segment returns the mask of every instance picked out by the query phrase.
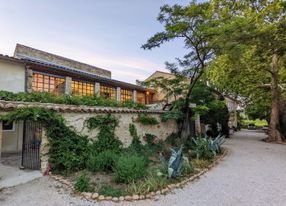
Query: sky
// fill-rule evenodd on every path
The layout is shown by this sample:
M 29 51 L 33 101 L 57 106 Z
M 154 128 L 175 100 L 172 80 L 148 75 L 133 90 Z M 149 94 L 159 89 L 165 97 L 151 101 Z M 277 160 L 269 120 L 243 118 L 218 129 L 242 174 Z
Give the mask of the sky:
M 157 70 L 166 71 L 165 66 L 165 61 L 174 62 L 176 57 L 182 57 L 186 52 L 183 46 L 182 40 L 175 40 L 153 50 L 143 50 L 141 47 L 152 35 L 163 30 L 162 26 L 156 19 L 160 10 L 160 6 L 167 4 L 171 5 L 176 4 L 186 5 L 189 1 L 185 0 L 86 0 L 82 1 L 76 0 L 4 0 L 0 0 L 0 53 L 6 55 L 12 56 L 16 45 L 18 43 L 59 55 L 106 69 L 112 71 L 112 78 L 131 83 L 135 83 L 136 79 L 143 80 Z

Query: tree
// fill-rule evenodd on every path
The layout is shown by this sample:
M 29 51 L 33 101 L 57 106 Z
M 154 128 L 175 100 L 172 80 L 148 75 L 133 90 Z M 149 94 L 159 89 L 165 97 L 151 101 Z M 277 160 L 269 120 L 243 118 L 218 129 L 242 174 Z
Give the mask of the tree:
M 181 131 L 181 137 L 186 138 L 190 136 L 190 124 L 191 114 L 189 104 L 190 106 L 190 98 L 193 88 L 204 72 L 207 67 L 208 63 L 213 56 L 212 50 L 208 45 L 207 37 L 205 31 L 210 25 L 213 15 L 209 12 L 211 8 L 209 2 L 201 3 L 192 2 L 187 6 L 181 6 L 177 5 L 171 6 L 166 5 L 162 6 L 157 20 L 164 26 L 164 31 L 157 33 L 147 41 L 147 43 L 143 45 L 143 49 L 152 49 L 156 47 L 159 47 L 163 44 L 174 39 L 181 38 L 184 40 L 184 47 L 188 49 L 188 53 L 181 59 L 177 58 L 177 63 L 175 64 L 166 63 L 167 67 L 172 73 L 184 76 L 190 79 L 190 82 L 188 86 L 187 92 L 184 98 L 184 104 L 182 108 L 183 115 L 183 121 Z
M 180 97 L 185 96 L 188 87 L 188 79 L 186 79 L 186 77 L 179 75 L 175 75 L 171 78 L 158 77 L 145 82 L 141 82 L 137 81 L 137 84 L 147 87 L 155 89 L 159 93 L 164 95 L 163 100 L 164 102 L 169 103 L 178 100 Z
M 286 38 L 285 34 L 286 26 L 286 3 L 279 0 L 241 0 L 235 1 L 213 0 L 212 7 L 216 16 L 215 22 L 216 26 L 208 29 L 212 35 L 211 46 L 215 48 L 216 60 L 212 63 L 215 69 L 210 76 L 213 77 L 214 83 L 219 84 L 229 91 L 235 91 L 244 96 L 248 97 L 250 103 L 260 96 L 254 95 L 261 93 L 265 96 L 270 93 L 271 99 L 270 130 L 268 140 L 280 142 L 285 138 L 280 134 L 279 113 L 279 100 L 281 93 L 279 86 L 281 82 L 282 69 L 285 64 L 284 60 L 286 52 Z M 217 77 L 221 71 L 222 78 Z

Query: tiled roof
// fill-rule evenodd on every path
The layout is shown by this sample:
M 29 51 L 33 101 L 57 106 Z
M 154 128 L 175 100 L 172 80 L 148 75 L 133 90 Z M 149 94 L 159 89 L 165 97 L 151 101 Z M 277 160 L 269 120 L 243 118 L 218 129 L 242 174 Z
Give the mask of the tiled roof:
M 95 106 L 75 105 L 56 104 L 50 103 L 42 103 L 28 102 L 12 101 L 8 101 L 0 100 L 0 111 L 10 111 L 19 108 L 31 108 L 33 107 L 44 108 L 60 112 L 66 112 L 87 113 L 139 113 L 160 114 L 165 112 L 161 110 L 139 110 L 124 108 L 105 107 Z

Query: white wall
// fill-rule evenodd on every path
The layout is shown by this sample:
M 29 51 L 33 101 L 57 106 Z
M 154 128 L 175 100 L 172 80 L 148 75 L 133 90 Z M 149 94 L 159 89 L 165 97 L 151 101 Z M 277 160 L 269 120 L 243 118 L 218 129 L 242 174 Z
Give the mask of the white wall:
M 140 135 L 140 139 L 144 144 L 143 137 L 146 133 L 150 133 L 155 135 L 160 139 L 164 140 L 172 133 L 177 131 L 177 123 L 174 121 L 161 122 L 160 118 L 160 114 L 148 114 L 148 116 L 154 117 L 158 120 L 159 124 L 157 125 L 149 125 L 151 126 L 143 125 L 136 121 L 138 114 L 126 113 L 122 113 L 118 114 L 112 114 L 119 119 L 119 124 L 115 131 L 116 136 L 120 139 L 125 147 L 129 146 L 132 142 L 132 138 L 129 131 L 129 124 L 132 123 L 136 126 L 139 137 Z M 97 129 L 89 131 L 84 125 L 85 120 L 91 117 L 98 115 L 107 115 L 105 114 L 97 114 L 75 113 L 61 113 L 65 119 L 68 126 L 72 126 L 77 132 L 83 135 L 86 135 L 93 140 L 98 133 L 100 131 Z
M 2 90 L 14 92 L 24 92 L 25 90 L 25 69 L 24 65 L 18 64 L 3 60 L 0 60 L 0 90 Z
M 23 121 L 15 123 L 14 128 L 12 131 L 6 131 L 2 130 L 2 147 L 1 152 L 18 152 L 22 151 L 23 133 Z M 1 123 L 2 125 L 2 122 Z

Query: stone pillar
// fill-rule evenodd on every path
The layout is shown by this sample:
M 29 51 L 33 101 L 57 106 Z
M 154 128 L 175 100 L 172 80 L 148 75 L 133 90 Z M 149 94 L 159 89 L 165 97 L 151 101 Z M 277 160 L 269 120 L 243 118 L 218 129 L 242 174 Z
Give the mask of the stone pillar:
M 65 80 L 65 94 L 72 95 L 72 78 L 70 77 L 66 77 Z
M 26 84 L 25 88 L 26 92 L 31 93 L 32 91 L 33 74 L 33 71 L 31 69 L 27 68 L 26 71 Z
M 41 171 L 43 174 L 47 171 L 48 167 L 48 161 L 49 157 L 48 156 L 49 148 L 48 143 L 48 139 L 46 135 L 46 132 L 44 128 L 42 128 L 42 140 L 40 148 L 40 153 L 41 167 Z
M 0 160 L 1 158 L 2 148 L 2 144 L 3 132 L 2 127 L 2 123 L 0 120 Z
M 100 96 L 100 83 L 96 82 L 94 86 L 94 93 L 99 96 Z
M 137 91 L 135 90 L 133 90 L 132 95 L 132 100 L 133 102 L 137 102 Z
M 119 101 L 120 103 L 121 99 L 121 89 L 122 88 L 118 87 L 116 89 L 116 101 Z

